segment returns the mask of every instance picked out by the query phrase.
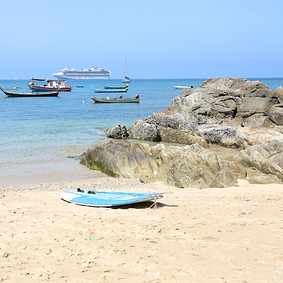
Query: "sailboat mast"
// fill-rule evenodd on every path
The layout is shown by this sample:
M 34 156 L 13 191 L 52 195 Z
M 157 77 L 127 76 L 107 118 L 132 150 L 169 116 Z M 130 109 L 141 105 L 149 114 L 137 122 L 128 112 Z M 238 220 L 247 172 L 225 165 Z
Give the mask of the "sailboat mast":
M 124 79 L 126 75 L 126 63 L 127 57 L 125 57 L 125 61 L 124 70 Z

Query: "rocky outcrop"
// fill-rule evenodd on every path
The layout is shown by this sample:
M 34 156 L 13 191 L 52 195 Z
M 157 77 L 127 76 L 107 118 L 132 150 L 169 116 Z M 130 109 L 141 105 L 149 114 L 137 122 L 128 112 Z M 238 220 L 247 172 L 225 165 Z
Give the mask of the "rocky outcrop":
M 283 179 L 283 142 L 273 142 L 268 144 L 260 145 L 255 145 L 250 147 L 245 150 L 241 151 L 238 155 L 234 156 L 233 161 L 237 162 L 248 168 L 255 168 L 266 174 L 271 174 L 276 176 L 280 179 Z
M 139 178 L 143 175 L 148 175 L 150 171 L 153 176 L 161 176 L 159 163 L 147 153 L 141 144 L 128 142 L 105 138 L 106 139 L 100 139 L 95 146 L 88 149 L 85 155 L 81 160 L 81 163 L 91 169 L 98 170 L 109 175 L 110 176 L 114 177 L 135 178 Z
M 173 99 L 171 105 L 161 113 L 154 113 L 142 120 L 138 120 L 127 130 L 125 126 L 118 125 L 107 132 L 107 137 L 112 139 L 101 139 L 94 148 L 89 148 L 81 163 L 93 169 L 97 169 L 111 176 L 117 177 L 138 178 L 143 182 L 163 181 L 171 185 L 179 187 L 194 187 L 199 188 L 235 186 L 238 178 L 245 178 L 251 183 L 281 183 L 283 179 L 283 121 L 283 88 L 279 87 L 274 91 L 270 90 L 266 85 L 257 81 L 252 82 L 244 79 L 222 78 L 206 80 L 199 88 L 183 90 L 179 96 Z M 244 149 L 231 160 L 222 160 L 212 151 L 206 149 L 211 144 Z M 118 139 L 126 139 L 150 141 L 148 143 L 141 143 L 117 140 Z M 159 144 L 152 145 L 151 141 Z
M 216 78 L 205 81 L 199 88 L 193 89 L 188 89 L 181 92 L 179 96 L 173 99 L 171 105 L 161 113 L 155 113 L 142 120 L 137 121 L 129 130 L 129 138 L 155 141 L 159 141 L 188 144 L 198 143 L 205 147 L 204 140 L 207 144 L 214 143 L 223 146 L 231 147 L 246 148 L 251 145 L 266 142 L 272 137 L 283 133 L 282 129 L 273 125 L 283 125 L 283 104 L 279 104 L 280 100 L 283 100 L 283 88 L 278 88 L 274 91 L 270 90 L 266 85 L 258 81 L 249 81 L 245 79 L 223 78 Z M 256 128 L 258 132 L 269 132 L 266 134 L 258 134 L 252 133 L 252 128 Z M 268 127 L 272 127 L 274 131 L 269 131 Z M 201 137 L 203 140 L 197 140 L 197 136 Z M 262 139 L 254 139 L 255 136 Z M 267 127 L 265 130 L 260 127 Z
M 172 100 L 171 106 L 170 110 L 175 114 L 178 113 L 189 119 L 191 115 L 198 115 L 221 119 L 227 117 L 238 118 L 252 126 L 261 126 L 268 117 L 269 112 L 273 105 L 278 104 L 282 93 L 281 88 L 274 91 L 270 90 L 266 85 L 258 81 L 250 81 L 245 79 L 227 78 L 217 78 L 213 79 L 209 79 L 202 84 L 199 88 L 193 89 L 185 90 L 177 97 Z
M 233 162 L 220 160 L 215 153 L 204 148 L 197 144 L 182 147 L 169 145 L 160 144 L 153 146 L 146 144 L 133 143 L 111 139 L 100 139 L 94 148 L 89 148 L 85 156 L 80 162 L 92 169 L 98 169 L 107 174 L 115 177 L 138 178 L 145 183 L 157 181 L 163 181 L 171 185 L 179 187 L 194 187 L 198 188 L 219 187 L 225 187 L 237 184 L 237 179 L 246 177 L 246 171 L 244 167 Z
M 193 133 L 189 131 L 185 130 L 180 130 L 162 127 L 158 127 L 159 134 L 162 142 L 172 143 L 185 144 L 187 145 L 198 144 L 205 148 L 208 148 L 209 146 L 205 139 L 203 137 L 196 135 Z
M 129 135 L 125 126 L 122 126 L 119 125 L 115 126 L 115 127 L 111 129 L 106 131 L 106 136 L 109 138 L 120 139 L 124 139 L 128 138 Z
M 269 112 L 268 116 L 270 120 L 274 123 L 278 125 L 283 125 L 283 103 L 282 103 L 272 106 Z
M 142 120 L 136 120 L 134 124 L 128 129 L 129 138 L 148 141 L 153 141 L 157 142 L 161 141 L 161 138 L 156 125 L 148 123 Z

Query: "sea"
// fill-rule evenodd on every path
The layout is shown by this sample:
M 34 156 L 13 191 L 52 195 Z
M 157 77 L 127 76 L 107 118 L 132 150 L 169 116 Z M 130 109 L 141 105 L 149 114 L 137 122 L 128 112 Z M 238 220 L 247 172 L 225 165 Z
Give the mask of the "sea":
M 72 92 L 61 92 L 58 97 L 6 97 L 5 93 L 0 92 L 0 186 L 78 180 L 86 178 L 91 178 L 94 172 L 80 164 L 80 156 L 90 147 L 94 146 L 99 139 L 106 137 L 105 131 L 119 124 L 129 127 L 138 119 L 143 119 L 155 112 L 161 111 L 171 105 L 172 99 L 180 94 L 181 90 L 175 89 L 174 86 L 189 86 L 198 87 L 207 79 L 132 79 L 127 94 L 123 94 L 124 97 L 132 97 L 139 93 L 141 103 L 102 104 L 94 103 L 90 97 L 114 97 L 118 94 L 93 93 L 95 89 L 103 89 L 103 85 L 112 86 L 122 85 L 121 80 L 69 80 L 66 84 L 72 86 Z M 18 87 L 20 92 L 29 92 L 28 84 L 30 80 L 18 80 L 0 80 L 0 87 L 5 88 Z M 283 78 L 247 78 L 251 80 L 258 80 L 266 84 L 270 89 L 274 90 L 278 87 L 283 85 Z

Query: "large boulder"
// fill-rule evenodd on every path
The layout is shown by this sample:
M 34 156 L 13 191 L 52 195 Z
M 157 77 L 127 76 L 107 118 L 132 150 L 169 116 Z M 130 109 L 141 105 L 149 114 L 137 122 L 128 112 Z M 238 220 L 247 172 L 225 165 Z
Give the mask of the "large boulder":
M 81 163 L 89 168 L 101 171 L 113 177 L 134 178 L 139 178 L 143 175 L 150 176 L 158 176 L 154 179 L 159 181 L 159 177 L 162 181 L 162 175 L 160 172 L 160 163 L 147 153 L 141 144 L 105 138 L 99 140 L 95 146 L 88 149 L 85 155 L 81 160 Z M 149 181 L 152 178 L 148 177 Z M 165 180 L 164 176 L 163 180 Z
M 205 148 L 208 148 L 209 146 L 207 142 L 203 137 L 196 135 L 193 133 L 189 131 L 185 130 L 181 130 L 169 128 L 161 127 L 159 125 L 158 129 L 161 139 L 162 142 L 172 143 L 185 144 L 187 145 L 198 144 Z
M 193 187 L 200 188 L 233 186 L 237 184 L 237 179 L 246 177 L 246 171 L 244 167 L 238 164 L 228 161 L 224 161 L 218 158 L 214 152 L 207 150 L 197 144 L 182 147 L 162 144 L 151 146 L 148 144 L 141 144 L 111 139 L 103 139 L 98 141 L 95 147 L 89 148 L 85 156 L 80 162 L 92 169 L 97 169 L 111 176 L 116 177 L 138 178 L 143 182 L 163 181 L 171 185 L 179 187 Z
M 198 115 L 221 119 L 228 117 L 245 119 L 243 120 L 251 126 L 261 126 L 265 121 L 268 116 L 269 112 L 273 105 L 278 104 L 283 91 L 279 88 L 275 91 L 270 90 L 266 85 L 258 81 L 250 81 L 245 79 L 229 78 L 215 78 L 213 79 L 209 79 L 202 84 L 199 88 L 186 90 L 182 91 L 179 96 L 172 100 L 170 109 L 173 114 L 179 113 L 188 119 L 193 115 Z
M 158 130 L 156 125 L 152 124 L 150 124 L 142 120 L 136 120 L 134 124 L 128 130 L 129 138 L 134 139 L 149 141 L 153 141 L 157 142 L 161 141 L 161 138 Z
M 278 100 L 281 104 L 283 101 L 283 87 L 281 86 L 277 88 L 276 87 L 275 92 L 277 92 L 278 96 Z
M 261 172 L 265 174 L 269 174 L 277 176 L 281 181 L 283 178 L 283 142 L 272 142 L 267 144 L 259 145 L 254 145 L 242 151 L 240 151 L 238 155 L 234 156 L 233 161 L 237 162 L 248 168 L 255 168 Z
M 106 136 L 109 138 L 120 139 L 124 139 L 128 138 L 129 135 L 128 134 L 127 130 L 125 126 L 117 125 L 115 127 L 106 131 Z
M 276 105 L 275 105 L 270 109 L 269 114 L 268 116 L 271 121 L 278 125 L 283 125 L 283 103 L 281 103 Z

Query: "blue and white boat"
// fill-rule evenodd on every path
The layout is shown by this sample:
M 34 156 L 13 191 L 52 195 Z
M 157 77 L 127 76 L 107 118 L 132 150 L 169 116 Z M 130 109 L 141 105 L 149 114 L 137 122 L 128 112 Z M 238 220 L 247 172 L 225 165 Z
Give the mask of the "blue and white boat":
M 80 205 L 99 207 L 111 207 L 127 205 L 137 203 L 149 201 L 155 201 L 163 197 L 161 194 L 151 193 L 137 193 L 123 192 L 111 191 L 99 192 L 91 190 L 85 191 L 81 189 L 66 191 L 61 192 L 60 195 L 61 199 L 70 202 Z

